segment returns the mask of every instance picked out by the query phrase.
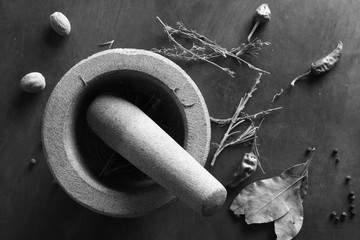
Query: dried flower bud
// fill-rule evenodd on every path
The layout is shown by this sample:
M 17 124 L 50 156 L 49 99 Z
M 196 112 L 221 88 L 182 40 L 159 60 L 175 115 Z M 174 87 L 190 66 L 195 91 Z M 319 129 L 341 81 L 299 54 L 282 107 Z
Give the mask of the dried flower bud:
M 268 4 L 262 4 L 256 9 L 256 13 L 254 17 L 255 23 L 247 39 L 249 43 L 251 42 L 251 38 L 258 26 L 267 22 L 270 21 L 271 17 L 271 12 L 269 6 L 268 8 Z
M 258 157 L 252 152 L 248 153 L 245 153 L 241 162 L 238 167 L 237 171 L 234 174 L 232 180 L 226 185 L 229 187 L 235 187 L 237 186 L 243 181 L 249 177 L 256 171 L 258 163 Z
M 257 21 L 261 23 L 262 24 L 266 22 L 271 20 L 271 11 L 268 5 L 268 4 L 263 3 L 265 4 L 260 5 L 256 10 L 255 21 Z

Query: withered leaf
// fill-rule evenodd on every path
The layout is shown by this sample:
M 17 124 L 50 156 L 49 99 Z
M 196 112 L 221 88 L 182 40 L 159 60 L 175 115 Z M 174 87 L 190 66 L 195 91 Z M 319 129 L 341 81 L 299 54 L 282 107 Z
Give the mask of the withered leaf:
M 299 203 L 301 206 L 302 197 L 306 194 L 307 184 L 307 172 L 310 160 L 308 162 L 296 165 L 286 170 L 279 176 L 258 181 L 249 185 L 242 190 L 233 202 L 230 208 L 237 216 L 245 214 L 245 220 L 248 224 L 257 223 L 264 223 L 274 221 L 286 215 L 290 211 L 296 214 L 303 212 L 299 210 Z M 287 217 L 293 217 L 292 213 Z M 280 221 L 280 226 L 282 226 Z
M 308 183 L 308 177 L 306 176 L 303 181 L 300 191 L 300 197 L 296 203 L 296 207 L 291 208 L 289 212 L 274 222 L 275 232 L 277 236 L 277 240 L 289 240 L 295 237 L 299 232 L 302 226 L 303 222 L 303 208 L 302 203 L 304 198 L 307 193 Z

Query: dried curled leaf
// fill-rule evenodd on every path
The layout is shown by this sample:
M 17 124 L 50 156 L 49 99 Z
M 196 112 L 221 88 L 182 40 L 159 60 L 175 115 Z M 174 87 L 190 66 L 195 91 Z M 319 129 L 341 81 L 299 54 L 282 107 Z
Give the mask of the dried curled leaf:
M 232 180 L 227 184 L 227 187 L 233 188 L 237 186 L 243 181 L 249 177 L 256 171 L 258 163 L 258 157 L 252 152 L 248 153 L 245 153 L 242 160 L 233 176 Z
M 283 172 L 280 176 L 258 181 L 245 187 L 234 200 L 230 208 L 234 213 L 237 216 L 245 214 L 245 219 L 248 224 L 257 223 L 264 223 L 274 221 L 284 216 L 293 208 L 293 213 L 299 213 L 299 199 L 301 201 L 302 197 L 307 188 L 307 171 L 310 161 L 310 159 L 307 163 L 299 164 L 292 167 Z

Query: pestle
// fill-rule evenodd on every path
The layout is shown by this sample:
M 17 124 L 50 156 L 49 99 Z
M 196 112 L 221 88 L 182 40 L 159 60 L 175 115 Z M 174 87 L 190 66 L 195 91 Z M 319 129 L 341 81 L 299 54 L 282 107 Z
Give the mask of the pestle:
M 222 184 L 218 181 L 186 151 L 150 118 L 135 105 L 119 97 L 105 94 L 96 98 L 91 104 L 87 112 L 87 122 L 91 129 L 110 147 L 170 192 L 183 201 L 192 208 L 206 216 L 212 215 L 224 204 L 227 193 Z

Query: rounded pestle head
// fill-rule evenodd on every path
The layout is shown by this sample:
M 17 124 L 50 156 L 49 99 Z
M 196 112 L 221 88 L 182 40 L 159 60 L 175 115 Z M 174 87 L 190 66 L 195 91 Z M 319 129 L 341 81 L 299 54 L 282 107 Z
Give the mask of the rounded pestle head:
M 210 216 L 214 214 L 222 207 L 225 202 L 227 195 L 227 191 L 224 189 L 226 188 L 220 188 L 216 191 L 215 191 L 204 201 L 202 209 L 202 214 L 205 216 Z

